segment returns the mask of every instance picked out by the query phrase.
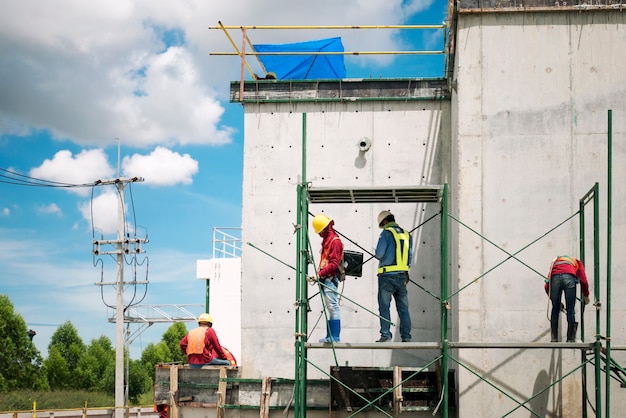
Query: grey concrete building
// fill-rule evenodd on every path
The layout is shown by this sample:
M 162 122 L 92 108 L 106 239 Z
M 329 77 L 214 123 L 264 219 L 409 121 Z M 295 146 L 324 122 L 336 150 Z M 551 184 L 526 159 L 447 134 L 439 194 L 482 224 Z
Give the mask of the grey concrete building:
M 593 378 L 605 361 L 593 348 L 596 341 L 605 345 L 609 331 L 615 365 L 626 365 L 626 334 L 623 302 L 625 203 L 626 113 L 626 15 L 616 1 L 571 4 L 542 1 L 461 1 L 450 6 L 449 70 L 442 80 L 400 79 L 284 81 L 264 80 L 231 83 L 231 101 L 243 103 L 245 132 L 242 237 L 242 251 L 240 372 L 245 378 L 279 377 L 298 380 L 297 361 L 305 361 L 308 379 L 324 379 L 332 366 L 374 368 L 434 368 L 444 346 L 446 366 L 456 378 L 452 381 L 455 407 L 439 414 L 459 417 L 620 415 L 626 404 L 620 379 Z M 342 288 L 342 333 L 337 349 L 312 344 L 325 335 L 323 308 L 315 285 L 303 280 L 319 259 L 320 239 L 311 229 L 307 237 L 312 265 L 299 270 L 298 236 L 310 215 L 298 225 L 298 186 L 304 183 L 319 197 L 332 190 L 358 196 L 351 202 L 308 198 L 308 211 L 328 214 L 344 237 L 345 249 L 364 252 L 363 275 L 348 278 Z M 380 233 L 375 216 L 384 208 L 393 211 L 400 225 L 414 232 L 410 290 L 413 343 L 403 346 L 394 327 L 394 342 L 386 346 L 373 344 L 378 335 L 376 261 L 369 259 Z M 583 313 L 577 303 L 580 343 L 550 343 L 549 302 L 542 287 L 552 259 L 562 253 L 584 258 L 593 300 Z M 447 214 L 440 202 L 394 200 L 395 192 L 434 189 L 447 194 Z M 305 335 L 296 334 L 298 309 L 307 310 Z M 309 287 L 306 307 L 296 300 L 297 286 Z M 360 192 L 386 196 L 375 202 L 358 199 Z M 305 355 L 297 354 L 295 347 L 307 340 Z M 581 201 L 587 204 L 581 221 Z M 583 199 L 591 191 L 596 200 Z M 442 218 L 449 226 L 442 234 Z

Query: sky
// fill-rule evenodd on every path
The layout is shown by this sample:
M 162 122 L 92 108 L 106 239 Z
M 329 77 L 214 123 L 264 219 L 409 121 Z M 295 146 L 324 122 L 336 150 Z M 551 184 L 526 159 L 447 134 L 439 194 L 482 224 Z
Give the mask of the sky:
M 240 78 L 241 61 L 236 57 L 211 53 L 235 51 L 224 32 L 214 28 L 221 22 L 226 26 L 435 25 L 445 23 L 448 2 L 440 0 L 359 0 L 296 2 L 291 0 L 181 1 L 126 0 L 122 2 L 67 0 L 0 0 L 0 249 L 0 294 L 6 294 L 29 328 L 37 333 L 33 341 L 45 359 L 50 338 L 58 326 L 70 320 L 85 343 L 106 334 L 115 346 L 115 325 L 107 320 L 114 316 L 115 288 L 97 283 L 115 283 L 117 266 L 113 255 L 93 256 L 93 240 L 117 240 L 119 191 L 106 181 L 138 177 L 144 180 L 124 185 L 124 227 L 128 236 L 146 240 L 139 255 L 126 257 L 125 281 L 149 282 L 125 289 L 125 300 L 144 305 L 198 304 L 199 308 L 205 303 L 205 282 L 196 279 L 196 260 L 212 258 L 213 228 L 240 227 L 243 167 L 243 107 L 229 101 L 230 82 Z M 251 42 L 269 45 L 341 36 L 345 51 L 370 51 L 443 50 L 443 30 L 385 30 L 296 29 L 290 30 L 247 30 Z M 364 55 L 344 57 L 348 78 L 409 77 L 443 77 L 442 55 Z M 157 343 L 170 324 L 155 324 L 134 338 L 130 348 L 131 357 L 137 359 L 148 343 Z M 234 42 L 241 46 L 241 30 L 228 30 Z M 254 71 L 262 73 L 253 56 L 248 58 Z

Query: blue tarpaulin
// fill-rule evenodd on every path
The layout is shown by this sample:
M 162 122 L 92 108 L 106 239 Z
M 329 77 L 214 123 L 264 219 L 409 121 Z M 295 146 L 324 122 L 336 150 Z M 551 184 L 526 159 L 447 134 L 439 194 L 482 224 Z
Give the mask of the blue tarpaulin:
M 291 79 L 315 79 L 346 78 L 346 72 L 343 55 L 300 55 L 257 55 L 268 73 L 273 72 L 278 80 Z M 340 37 L 286 44 L 255 44 L 254 48 L 258 52 L 343 52 L 344 50 Z

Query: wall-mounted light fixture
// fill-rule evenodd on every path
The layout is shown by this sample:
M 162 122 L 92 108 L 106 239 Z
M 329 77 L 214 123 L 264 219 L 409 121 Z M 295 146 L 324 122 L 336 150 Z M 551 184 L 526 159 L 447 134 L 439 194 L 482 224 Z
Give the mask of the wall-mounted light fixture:
M 359 152 L 358 156 L 355 160 L 355 165 L 357 168 L 361 168 L 365 167 L 367 161 L 365 157 L 365 153 L 371 148 L 371 141 L 368 137 L 363 137 L 358 140 L 357 145 Z

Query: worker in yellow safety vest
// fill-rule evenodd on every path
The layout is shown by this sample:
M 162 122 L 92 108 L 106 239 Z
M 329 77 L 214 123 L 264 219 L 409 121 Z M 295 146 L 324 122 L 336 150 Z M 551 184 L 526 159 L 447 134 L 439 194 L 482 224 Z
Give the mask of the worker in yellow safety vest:
M 395 216 L 387 209 L 378 214 L 378 225 L 383 230 L 380 235 L 375 252 L 375 257 L 379 260 L 378 277 L 378 300 L 380 320 L 380 339 L 376 342 L 386 342 L 392 340 L 392 334 L 390 330 L 390 304 L 393 296 L 399 317 L 399 329 L 402 342 L 411 342 L 411 319 L 409 309 L 408 292 L 406 286 L 409 280 L 409 272 L 412 256 L 412 242 L 409 232 L 400 227 L 395 220 Z

